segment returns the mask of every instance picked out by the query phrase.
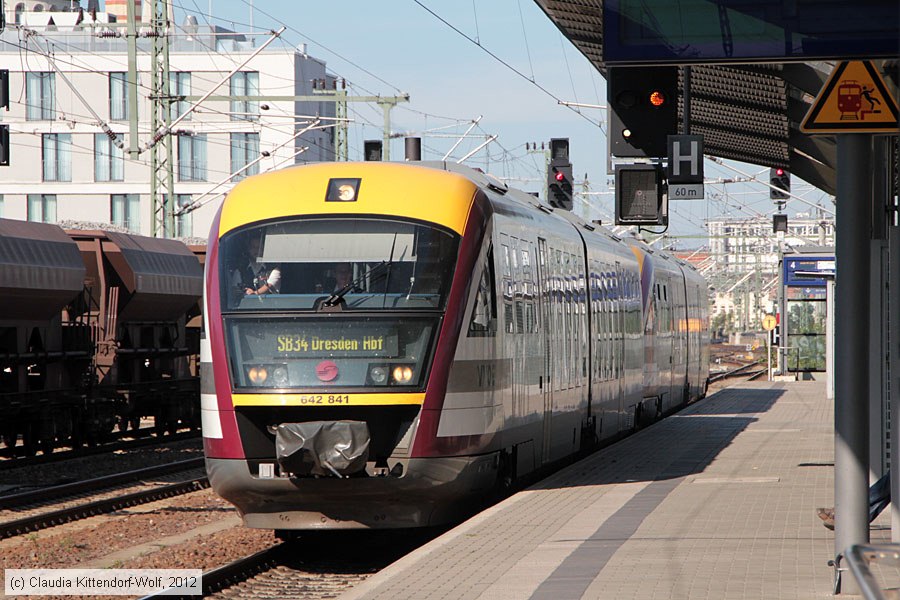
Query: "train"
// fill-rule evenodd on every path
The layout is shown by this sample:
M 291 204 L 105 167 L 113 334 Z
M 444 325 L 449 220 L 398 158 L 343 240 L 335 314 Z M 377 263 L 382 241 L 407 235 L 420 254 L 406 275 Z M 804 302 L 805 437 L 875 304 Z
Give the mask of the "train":
M 248 177 L 230 191 L 214 219 L 207 248 L 201 352 L 201 422 L 207 470 L 212 489 L 237 507 L 246 526 L 274 530 L 287 537 L 311 530 L 415 528 L 452 523 L 484 499 L 582 453 L 624 436 L 706 394 L 709 371 L 708 294 L 704 278 L 690 265 L 514 189 L 477 170 L 446 162 L 311 164 Z M 338 282 L 338 273 L 350 269 L 350 281 Z
M 48 453 L 61 446 L 75 447 L 108 442 L 116 431 L 138 430 L 144 417 L 153 419 L 152 429 L 159 434 L 173 433 L 182 428 L 199 429 L 199 365 L 200 315 L 205 247 L 192 250 L 179 241 L 97 229 L 64 229 L 56 224 L 0 219 L 0 439 L 10 455 Z

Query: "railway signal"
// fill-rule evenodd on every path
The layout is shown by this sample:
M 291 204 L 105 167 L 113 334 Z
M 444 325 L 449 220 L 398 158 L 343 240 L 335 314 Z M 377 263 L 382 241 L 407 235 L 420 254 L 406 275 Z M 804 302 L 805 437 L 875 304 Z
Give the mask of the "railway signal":
M 3 108 L 9 111 L 10 96 L 9 87 L 9 69 L 0 69 L 0 108 Z
M 667 156 L 667 136 L 678 134 L 677 109 L 677 67 L 665 66 L 661 67 L 608 67 L 608 104 L 610 108 L 609 139 L 611 155 L 618 157 L 643 157 L 662 158 Z
M 569 160 L 569 138 L 552 138 L 550 142 L 550 161 L 548 165 L 547 176 L 548 203 L 554 207 L 571 210 L 573 206 L 573 168 Z
M 381 161 L 383 153 L 383 144 L 382 140 L 364 140 L 364 161 Z
M 788 218 L 787 214 L 773 214 L 773 233 L 777 233 L 782 232 L 786 234 L 788 230 Z
M 0 166 L 9 166 L 10 162 L 10 150 L 9 129 L 9 125 L 0 125 Z
M 771 168 L 769 181 L 770 185 L 775 187 L 770 187 L 770 199 L 775 200 L 782 200 L 790 198 L 790 173 L 784 169 L 779 167 L 777 168 Z
M 668 225 L 667 196 L 663 179 L 663 170 L 660 165 L 646 164 L 621 164 L 615 166 L 615 188 L 616 192 L 615 223 L 619 225 Z

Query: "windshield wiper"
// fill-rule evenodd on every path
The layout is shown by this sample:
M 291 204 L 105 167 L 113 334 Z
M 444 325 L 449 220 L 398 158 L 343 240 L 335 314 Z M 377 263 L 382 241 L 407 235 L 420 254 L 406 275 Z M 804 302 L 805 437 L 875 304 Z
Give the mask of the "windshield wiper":
M 376 281 L 387 276 L 390 272 L 390 267 L 394 264 L 392 260 L 382 261 L 382 262 L 375 266 L 359 277 L 333 293 L 323 302 L 323 306 L 334 306 L 343 300 L 344 296 L 351 291 L 368 278 L 375 277 L 370 281 Z

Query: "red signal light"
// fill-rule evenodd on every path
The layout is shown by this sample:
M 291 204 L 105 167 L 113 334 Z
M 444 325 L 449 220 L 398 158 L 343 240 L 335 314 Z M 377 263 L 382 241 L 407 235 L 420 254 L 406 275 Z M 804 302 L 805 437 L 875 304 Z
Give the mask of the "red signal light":
M 651 105 L 655 107 L 659 107 L 663 106 L 666 102 L 666 98 L 664 93 L 658 90 L 655 90 L 650 93 L 649 98 Z
M 563 173 L 558 171 L 555 174 L 555 178 L 558 182 L 562 182 L 563 181 L 565 177 Z
M 776 175 L 780 177 L 784 175 L 785 172 L 784 169 L 780 168 L 776 168 L 776 172 L 775 170 Z

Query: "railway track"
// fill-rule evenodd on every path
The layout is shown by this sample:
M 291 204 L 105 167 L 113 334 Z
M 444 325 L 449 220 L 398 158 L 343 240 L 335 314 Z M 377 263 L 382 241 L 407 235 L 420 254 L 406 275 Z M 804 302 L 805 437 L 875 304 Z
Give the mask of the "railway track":
M 285 541 L 207 572 L 203 576 L 203 596 L 222 599 L 231 598 L 322 599 L 336 597 L 362 582 L 396 560 L 427 542 L 445 530 L 441 529 L 422 532 L 362 531 L 334 531 L 302 534 L 295 540 Z
M 192 459 L 79 482 L 71 483 L 0 497 L 0 540 L 56 526 L 70 522 L 200 490 L 209 487 L 207 476 L 195 474 L 203 467 L 203 459 Z M 188 477 L 167 484 L 143 483 L 143 480 L 170 476 L 179 473 L 196 473 Z M 116 490 L 112 488 L 125 485 L 124 489 Z
M 114 441 L 109 443 L 66 450 L 58 450 L 52 453 L 32 456 L 24 456 L 10 455 L 10 449 L 6 449 L 0 452 L 0 471 L 28 466 L 47 464 L 82 457 L 162 444 L 167 444 L 183 440 L 198 439 L 201 433 L 195 431 L 188 431 L 160 437 L 152 436 L 149 431 L 141 434 L 144 430 L 119 432 L 114 435 Z
M 749 363 L 731 370 L 713 375 L 709 376 L 709 382 L 714 383 L 726 379 L 734 377 L 741 377 L 746 376 L 750 379 L 754 379 L 765 372 L 765 368 L 754 371 L 748 371 L 753 367 L 758 367 L 758 363 Z

